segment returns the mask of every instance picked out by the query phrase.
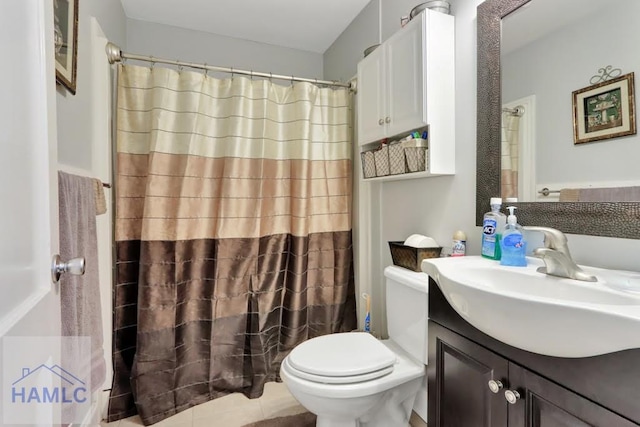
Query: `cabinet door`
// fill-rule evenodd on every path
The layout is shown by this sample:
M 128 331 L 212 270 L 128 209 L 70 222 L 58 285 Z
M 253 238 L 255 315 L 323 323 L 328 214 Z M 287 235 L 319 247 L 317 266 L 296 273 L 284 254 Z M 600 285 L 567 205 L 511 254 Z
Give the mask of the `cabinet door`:
M 496 354 L 430 321 L 429 328 L 429 363 L 428 368 L 429 394 L 429 427 L 507 427 L 507 405 L 502 389 L 493 394 L 488 385 L 491 380 L 499 381 L 507 388 L 508 362 Z
M 386 47 L 386 53 L 388 92 L 388 115 L 384 117 L 388 124 L 387 132 L 390 136 L 426 125 L 424 117 L 423 66 L 423 16 L 420 15 L 388 40 Z
M 384 121 L 386 114 L 385 78 L 384 73 L 384 47 L 381 46 L 364 59 L 358 65 L 358 89 L 357 93 L 358 129 L 358 140 L 360 145 L 382 139 L 386 136 L 386 125 Z
M 597 404 L 590 401 L 517 365 L 510 363 L 509 368 L 510 382 L 520 395 L 520 399 L 514 404 L 509 406 L 509 427 L 632 427 L 637 425 Z

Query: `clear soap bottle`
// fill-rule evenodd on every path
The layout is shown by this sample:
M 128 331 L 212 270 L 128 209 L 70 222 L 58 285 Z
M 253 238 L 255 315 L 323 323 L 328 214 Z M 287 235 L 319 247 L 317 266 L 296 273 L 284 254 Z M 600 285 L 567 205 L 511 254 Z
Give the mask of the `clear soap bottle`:
M 484 214 L 483 223 L 483 229 L 481 254 L 483 257 L 495 260 L 500 260 L 501 256 L 501 251 L 500 242 L 502 234 L 506 224 L 506 216 L 500 210 L 502 202 L 502 198 L 490 198 L 491 211 Z

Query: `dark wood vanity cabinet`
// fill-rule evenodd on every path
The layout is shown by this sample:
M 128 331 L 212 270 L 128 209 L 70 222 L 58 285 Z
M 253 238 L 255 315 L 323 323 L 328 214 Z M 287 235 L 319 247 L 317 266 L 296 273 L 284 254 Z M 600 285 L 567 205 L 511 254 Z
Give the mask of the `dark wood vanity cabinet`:
M 429 344 L 435 352 L 430 350 L 429 365 L 435 364 L 434 388 L 429 377 L 429 427 L 507 427 L 508 409 L 504 397 L 491 392 L 488 386 L 489 381 L 494 380 L 506 383 L 508 376 L 508 361 L 494 353 L 440 326 L 434 324 L 429 326 L 430 337 L 435 336 L 435 340 L 430 339 Z M 431 354 L 435 354 L 435 360 L 431 359 Z
M 448 303 L 434 282 L 430 279 L 429 310 L 430 315 L 429 328 L 428 395 L 429 402 L 428 427 L 638 427 L 640 418 L 634 418 L 640 410 L 640 351 L 633 350 L 618 354 L 579 359 L 565 359 L 538 355 L 508 346 L 480 332 L 461 318 Z M 513 402 L 509 403 L 506 392 Z
M 633 423 L 619 415 L 581 396 L 513 363 L 509 363 L 509 385 L 519 391 L 521 398 L 514 404 L 509 404 L 509 427 L 586 427 L 590 426 L 617 427 L 637 427 L 637 424 Z
M 435 364 L 429 379 L 429 426 L 438 427 L 586 427 L 591 426 L 614 427 L 632 427 L 637 425 L 597 404 L 530 371 L 467 339 L 431 321 L 429 328 L 430 344 L 434 346 L 434 359 L 429 359 L 429 365 Z M 488 385 L 493 380 L 493 391 Z M 507 401 L 507 392 L 512 402 Z

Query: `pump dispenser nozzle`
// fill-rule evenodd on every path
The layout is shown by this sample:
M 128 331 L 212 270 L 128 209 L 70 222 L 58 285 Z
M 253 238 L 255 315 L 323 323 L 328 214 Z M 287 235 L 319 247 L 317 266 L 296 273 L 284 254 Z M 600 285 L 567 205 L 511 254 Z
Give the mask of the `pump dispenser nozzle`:
M 517 219 L 514 213 L 514 210 L 518 208 L 514 206 L 510 206 L 506 208 L 509 210 L 509 215 L 507 219 L 507 224 L 510 225 L 516 225 L 517 223 Z

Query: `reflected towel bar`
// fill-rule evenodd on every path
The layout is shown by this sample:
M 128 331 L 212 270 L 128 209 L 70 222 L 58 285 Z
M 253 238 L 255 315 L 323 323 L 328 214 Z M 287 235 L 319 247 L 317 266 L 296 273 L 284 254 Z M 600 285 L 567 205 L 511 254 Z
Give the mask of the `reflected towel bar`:
M 546 187 L 538 191 L 538 194 L 540 194 L 543 196 L 548 196 L 552 193 L 561 193 L 561 191 L 559 190 L 550 190 Z

